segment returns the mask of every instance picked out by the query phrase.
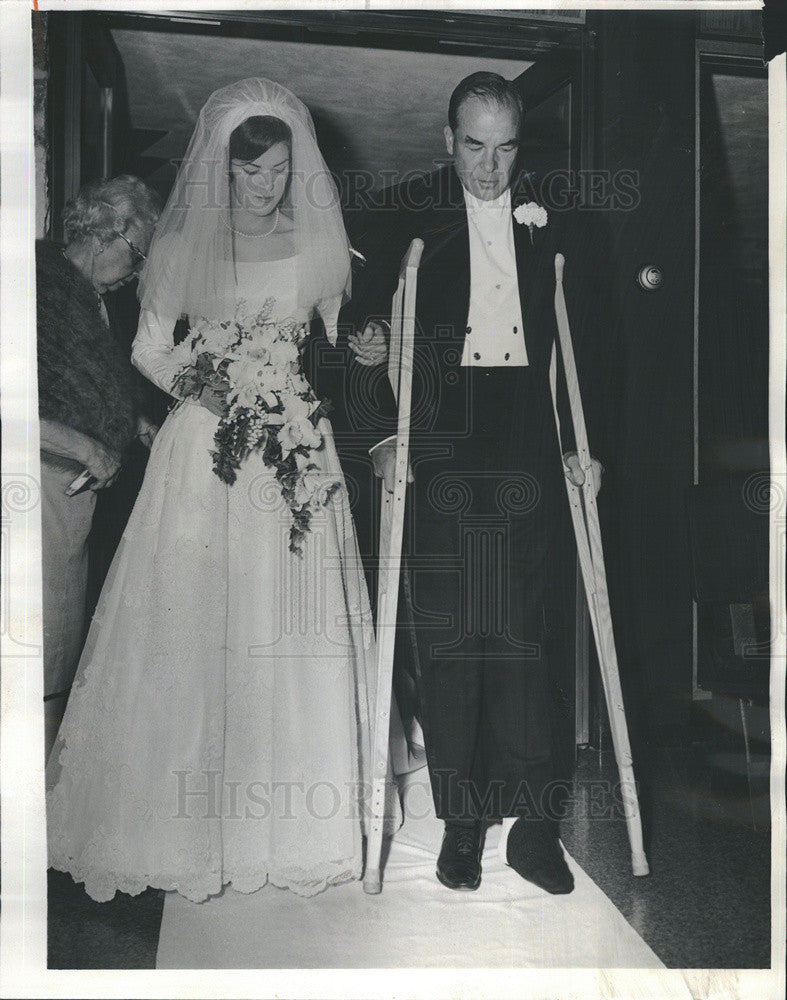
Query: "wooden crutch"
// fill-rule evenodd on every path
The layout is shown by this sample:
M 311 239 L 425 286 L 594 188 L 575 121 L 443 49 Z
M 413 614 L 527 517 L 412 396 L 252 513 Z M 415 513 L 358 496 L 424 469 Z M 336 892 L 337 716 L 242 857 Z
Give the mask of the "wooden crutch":
M 613 745 L 620 778 L 621 792 L 632 856 L 632 869 L 635 876 L 649 875 L 649 868 L 644 849 L 640 812 L 614 639 L 598 512 L 595 495 L 590 454 L 562 281 L 565 258 L 559 252 L 555 257 L 556 288 L 555 293 L 555 312 L 579 463 L 584 475 L 584 485 L 578 488 L 564 475 L 592 627 L 594 635 L 609 718 Z M 557 403 L 556 345 L 553 345 L 550 367 L 550 379 L 555 417 L 560 441 L 560 424 Z
M 389 753 L 389 734 L 392 691 L 392 679 L 408 465 L 417 271 L 424 247 L 423 240 L 416 238 L 411 243 L 402 261 L 397 287 L 392 303 L 388 374 L 398 406 L 394 493 L 389 494 L 382 483 L 376 640 L 376 704 L 372 743 L 372 809 L 363 886 L 365 893 L 378 894 L 382 888 L 381 860 Z

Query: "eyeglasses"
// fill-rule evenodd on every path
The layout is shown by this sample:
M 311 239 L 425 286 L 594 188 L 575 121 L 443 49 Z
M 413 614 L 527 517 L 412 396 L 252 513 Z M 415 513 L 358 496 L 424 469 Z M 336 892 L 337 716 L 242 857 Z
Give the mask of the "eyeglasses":
M 131 241 L 122 233 L 118 231 L 114 231 L 116 236 L 120 237 L 129 247 L 133 256 L 135 266 L 147 261 L 147 256 Z

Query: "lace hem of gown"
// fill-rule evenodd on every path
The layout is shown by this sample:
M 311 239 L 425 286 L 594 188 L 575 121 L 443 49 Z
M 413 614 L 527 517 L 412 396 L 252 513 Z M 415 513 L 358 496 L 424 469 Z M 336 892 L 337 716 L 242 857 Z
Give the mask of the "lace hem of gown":
M 203 902 L 221 893 L 226 886 L 244 894 L 250 894 L 262 888 L 269 882 L 277 888 L 288 889 L 300 896 L 307 897 L 315 896 L 329 887 L 360 879 L 362 873 L 360 861 L 352 858 L 323 863 L 316 868 L 305 869 L 296 865 L 286 866 L 280 870 L 231 872 L 193 872 L 189 875 L 175 878 L 160 875 L 131 876 L 119 872 L 93 871 L 88 867 L 82 867 L 69 858 L 50 858 L 49 865 L 55 870 L 70 873 L 75 883 L 83 883 L 87 895 L 97 902 L 110 902 L 118 891 L 134 896 L 150 888 L 176 892 L 193 902 Z

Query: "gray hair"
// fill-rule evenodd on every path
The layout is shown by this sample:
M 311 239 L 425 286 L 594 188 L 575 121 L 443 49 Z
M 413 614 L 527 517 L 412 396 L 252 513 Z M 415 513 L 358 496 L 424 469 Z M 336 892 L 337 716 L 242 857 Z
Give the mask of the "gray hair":
M 83 186 L 75 198 L 66 204 L 63 214 L 64 236 L 67 245 L 94 236 L 102 243 L 109 243 L 117 232 L 124 234 L 133 226 L 142 231 L 142 242 L 149 242 L 161 211 L 161 201 L 158 195 L 140 179 L 131 175 L 124 174 L 106 181 L 94 181 Z

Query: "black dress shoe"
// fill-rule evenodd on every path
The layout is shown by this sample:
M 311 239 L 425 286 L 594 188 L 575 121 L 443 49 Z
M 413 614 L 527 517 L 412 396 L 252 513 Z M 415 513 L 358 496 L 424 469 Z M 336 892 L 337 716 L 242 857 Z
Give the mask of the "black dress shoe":
M 482 828 L 480 823 L 464 824 L 446 822 L 442 844 L 437 863 L 436 874 L 439 881 L 445 886 L 453 890 L 468 891 L 477 889 L 481 881 Z
M 521 877 L 552 894 L 569 894 L 574 888 L 573 876 L 566 863 L 558 838 L 555 826 L 550 823 L 519 818 L 511 828 L 506 847 L 507 862 Z

